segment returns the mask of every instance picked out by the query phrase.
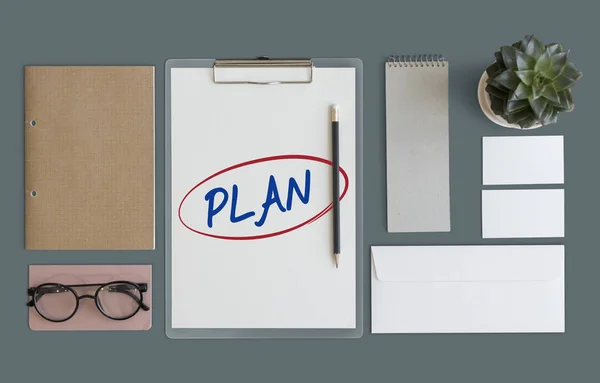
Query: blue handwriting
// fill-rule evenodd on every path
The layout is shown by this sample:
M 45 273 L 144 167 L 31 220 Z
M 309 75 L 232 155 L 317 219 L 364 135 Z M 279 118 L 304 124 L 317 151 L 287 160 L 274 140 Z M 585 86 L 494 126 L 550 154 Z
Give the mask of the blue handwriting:
M 270 174 L 265 199 L 261 206 L 262 212 L 259 219 L 254 222 L 255 226 L 260 227 L 264 225 L 267 219 L 269 211 L 272 205 L 276 205 L 280 212 L 291 211 L 295 194 L 304 205 L 308 203 L 310 199 L 310 194 L 311 174 L 308 168 L 305 172 L 304 193 L 302 193 L 300 186 L 294 177 L 289 177 L 286 202 L 285 207 L 280 197 L 279 191 L 275 177 Z M 207 211 L 207 224 L 209 228 L 213 228 L 213 218 L 225 208 L 229 199 L 229 193 L 224 187 L 216 187 L 207 192 L 204 198 L 208 202 Z M 237 184 L 233 184 L 231 190 L 231 198 L 229 219 L 231 223 L 238 223 L 243 221 L 256 215 L 256 211 L 250 211 L 237 215 L 237 204 L 239 196 L 239 188 Z M 220 197 L 220 202 L 216 203 L 218 195 Z

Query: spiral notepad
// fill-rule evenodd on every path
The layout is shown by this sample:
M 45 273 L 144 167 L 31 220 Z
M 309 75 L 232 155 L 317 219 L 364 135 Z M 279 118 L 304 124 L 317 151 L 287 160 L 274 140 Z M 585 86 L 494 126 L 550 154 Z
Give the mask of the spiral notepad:
M 448 62 L 442 55 L 405 55 L 389 57 L 385 65 L 386 81 L 386 139 L 387 161 L 387 212 L 388 232 L 446 232 L 450 230 L 448 96 Z

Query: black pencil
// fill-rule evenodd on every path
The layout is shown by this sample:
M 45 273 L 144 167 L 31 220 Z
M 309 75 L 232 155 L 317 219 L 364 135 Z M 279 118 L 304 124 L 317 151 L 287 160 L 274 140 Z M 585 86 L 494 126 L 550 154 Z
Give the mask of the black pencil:
M 340 211 L 339 178 L 339 108 L 337 105 L 333 105 L 331 110 L 332 126 L 332 162 L 333 202 L 333 250 L 336 268 L 339 268 L 340 248 Z

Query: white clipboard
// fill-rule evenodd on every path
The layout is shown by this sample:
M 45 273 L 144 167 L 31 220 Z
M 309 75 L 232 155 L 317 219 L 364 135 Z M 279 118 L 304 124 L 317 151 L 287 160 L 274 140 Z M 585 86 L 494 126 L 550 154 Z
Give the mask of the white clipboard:
M 262 58 L 255 60 L 180 59 L 166 62 L 166 334 L 171 338 L 356 338 L 362 336 L 363 258 L 362 215 L 362 62 L 357 59 L 273 60 Z M 340 105 L 341 227 L 342 249 L 340 268 L 336 270 L 332 254 L 331 141 L 330 108 L 332 104 Z

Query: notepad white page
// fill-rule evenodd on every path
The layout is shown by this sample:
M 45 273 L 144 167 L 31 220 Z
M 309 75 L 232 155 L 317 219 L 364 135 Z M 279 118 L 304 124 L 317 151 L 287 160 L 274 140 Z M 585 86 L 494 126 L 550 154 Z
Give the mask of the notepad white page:
M 483 185 L 536 184 L 564 184 L 564 161 L 563 136 L 523 136 L 521 137 L 483 137 Z
M 180 328 L 356 328 L 356 206 L 355 181 L 356 146 L 355 135 L 355 68 L 315 68 L 313 84 L 267 85 L 228 85 L 212 83 L 212 68 L 174 68 L 171 73 L 172 199 L 172 327 Z M 342 256 L 339 269 L 335 268 L 332 253 L 332 212 L 327 210 L 332 201 L 331 142 L 330 106 L 337 103 L 340 108 L 340 164 L 349 181 L 346 193 L 340 203 Z M 345 177 L 341 176 L 340 191 L 346 189 Z M 310 190 L 307 194 L 307 172 L 310 179 Z M 218 210 L 226 196 L 228 201 Z

